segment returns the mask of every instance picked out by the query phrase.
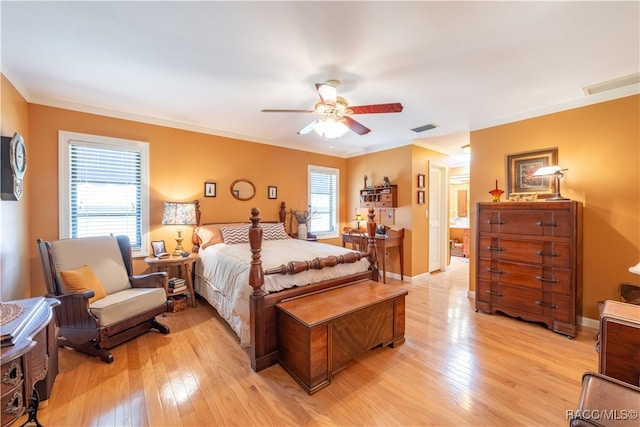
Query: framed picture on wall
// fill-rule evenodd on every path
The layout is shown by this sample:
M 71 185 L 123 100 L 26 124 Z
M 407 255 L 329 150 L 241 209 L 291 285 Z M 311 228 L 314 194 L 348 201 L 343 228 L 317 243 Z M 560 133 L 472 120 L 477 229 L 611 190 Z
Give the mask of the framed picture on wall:
M 275 186 L 268 186 L 268 199 L 277 199 L 277 187 Z
M 204 196 L 207 197 L 216 197 L 216 183 L 210 182 L 205 182 L 204 185 Z
M 423 190 L 418 190 L 418 199 L 417 201 L 419 205 L 423 205 L 425 202 L 425 191 Z
M 417 187 L 420 188 L 424 188 L 425 186 L 425 175 L 423 174 L 418 174 Z
M 544 150 L 507 155 L 507 184 L 508 198 L 513 194 L 531 193 L 536 192 L 540 198 L 546 198 L 551 197 L 554 193 L 552 177 L 546 176 L 533 176 L 536 170 L 542 167 L 557 165 L 558 153 L 558 148 L 553 148 Z

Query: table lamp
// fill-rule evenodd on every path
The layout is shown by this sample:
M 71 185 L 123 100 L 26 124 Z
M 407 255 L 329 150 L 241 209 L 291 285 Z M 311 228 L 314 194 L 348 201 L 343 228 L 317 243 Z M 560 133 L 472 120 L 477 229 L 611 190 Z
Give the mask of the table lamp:
M 356 229 L 360 230 L 360 221 L 363 221 L 363 219 L 360 213 L 356 213 L 354 220 L 356 223 Z
M 164 209 L 162 221 L 162 225 L 196 225 L 196 205 L 192 202 L 187 203 L 177 202 L 164 202 Z M 173 254 L 175 256 L 181 256 L 184 250 L 181 244 L 183 239 L 181 234 L 182 230 L 178 228 L 176 240 L 177 245 Z
M 560 193 L 560 178 L 564 176 L 563 171 L 568 169 L 562 169 L 560 166 L 555 165 L 538 168 L 534 173 L 533 176 L 554 176 L 554 189 L 555 195 L 546 201 L 550 201 L 569 200 L 569 199 L 562 197 Z

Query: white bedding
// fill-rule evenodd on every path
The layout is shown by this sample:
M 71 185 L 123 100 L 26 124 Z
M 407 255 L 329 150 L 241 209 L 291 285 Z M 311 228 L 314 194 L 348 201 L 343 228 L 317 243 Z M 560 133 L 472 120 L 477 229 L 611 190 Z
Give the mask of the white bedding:
M 228 245 L 223 243 L 219 243 L 200 250 L 199 255 L 202 260 L 196 264 L 195 291 L 208 301 L 229 324 L 239 337 L 241 346 L 248 346 L 250 338 L 249 313 L 249 297 L 252 290 L 249 284 L 249 271 L 251 258 L 250 245 L 246 243 Z M 261 259 L 264 270 L 285 264 L 290 261 L 307 261 L 317 257 L 323 257 L 351 252 L 352 250 L 332 245 L 295 239 L 267 240 L 262 242 Z M 366 258 L 351 264 L 341 264 L 335 267 L 328 267 L 321 270 L 312 270 L 292 275 L 265 275 L 264 291 L 269 293 L 296 286 L 303 286 L 308 284 L 366 271 L 370 265 Z

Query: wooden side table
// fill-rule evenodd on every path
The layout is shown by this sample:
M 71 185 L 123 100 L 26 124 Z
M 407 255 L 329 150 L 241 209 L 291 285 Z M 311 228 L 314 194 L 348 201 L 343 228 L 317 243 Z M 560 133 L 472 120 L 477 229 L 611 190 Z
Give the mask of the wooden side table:
M 37 297 L 33 298 L 4 302 L 0 311 L 1 353 L 0 386 L 2 393 L 0 408 L 0 417 L 2 427 L 11 425 L 26 412 L 30 415 L 25 425 L 32 422 L 39 426 L 37 411 L 40 399 L 47 400 L 58 372 L 57 347 L 55 333 L 55 323 L 53 319 L 53 308 L 60 305 L 59 301 L 51 298 Z
M 171 269 L 177 269 L 176 276 L 184 279 L 187 286 L 187 290 L 176 294 L 170 294 L 167 287 L 168 283 L 165 284 L 165 291 L 168 297 L 169 296 L 180 294 L 187 294 L 191 297 L 192 307 L 196 307 L 196 302 L 192 278 L 194 270 L 193 269 L 194 264 L 200 259 L 198 255 L 194 253 L 190 253 L 188 257 L 176 256 L 172 256 L 168 258 L 161 259 L 154 257 L 147 257 L 144 261 L 149 265 L 152 272 L 161 271 L 165 271 L 171 276 Z

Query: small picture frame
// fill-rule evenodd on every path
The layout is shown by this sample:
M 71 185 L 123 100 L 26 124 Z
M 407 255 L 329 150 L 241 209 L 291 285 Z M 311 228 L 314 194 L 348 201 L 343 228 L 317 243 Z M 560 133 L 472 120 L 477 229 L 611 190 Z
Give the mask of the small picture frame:
M 153 255 L 155 257 L 159 257 L 161 253 L 162 254 L 167 253 L 164 240 L 161 240 L 157 241 L 152 241 L 151 243 Z
M 204 196 L 207 197 L 216 197 L 216 183 L 212 182 L 205 182 L 204 185 Z
M 424 188 L 425 186 L 425 175 L 423 174 L 418 174 L 417 176 L 418 178 L 417 183 L 417 187 L 420 188 Z
M 417 201 L 419 205 L 421 205 L 425 204 L 425 191 L 423 190 L 418 190 L 418 201 Z
M 277 199 L 277 187 L 275 186 L 268 186 L 268 199 Z

